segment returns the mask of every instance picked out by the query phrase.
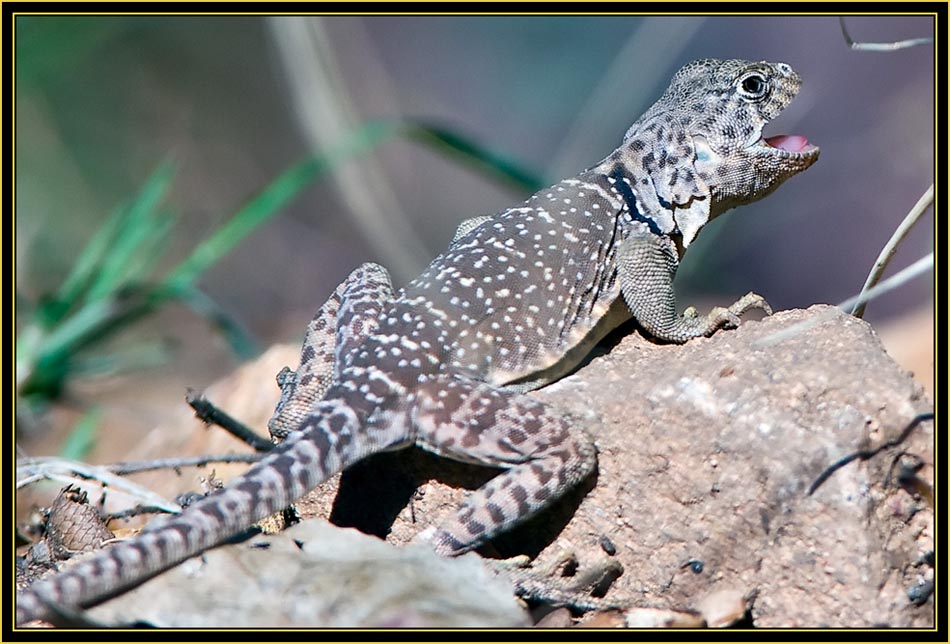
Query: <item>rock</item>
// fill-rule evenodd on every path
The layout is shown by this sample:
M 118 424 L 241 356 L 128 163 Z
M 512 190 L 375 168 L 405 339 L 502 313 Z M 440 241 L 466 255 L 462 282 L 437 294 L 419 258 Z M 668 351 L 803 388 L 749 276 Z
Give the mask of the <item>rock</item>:
M 573 626 L 573 620 L 570 611 L 566 608 L 561 607 L 550 610 L 534 623 L 536 628 L 566 628 Z
M 699 615 L 689 612 L 652 608 L 634 608 L 624 612 L 624 625 L 629 628 L 702 628 L 706 626 L 704 619 Z
M 809 487 L 835 462 L 860 450 L 871 450 L 897 438 L 916 414 L 933 409 L 920 387 L 886 355 L 869 324 L 827 307 L 817 306 L 805 311 L 789 311 L 679 346 L 656 344 L 633 334 L 576 373 L 531 395 L 563 410 L 595 435 L 599 450 L 599 473 L 555 506 L 495 540 L 485 552 L 494 556 L 537 555 L 541 566 L 565 551 L 577 552 L 582 570 L 603 555 L 601 536 L 608 536 L 627 572 L 615 582 L 607 597 L 612 601 L 684 610 L 720 586 L 757 590 L 750 614 L 755 627 L 928 627 L 934 625 L 933 599 L 917 590 L 907 594 L 932 567 L 924 556 L 933 550 L 933 472 L 933 423 L 923 422 L 899 445 L 841 467 L 809 496 Z M 333 486 L 324 486 L 301 507 L 319 514 L 331 507 L 334 520 L 402 543 L 448 516 L 467 492 L 495 475 L 493 470 L 450 462 L 415 449 L 372 457 L 344 474 L 338 497 Z M 900 465 L 891 466 L 902 450 L 922 462 L 912 482 L 899 483 Z M 760 341 L 802 321 L 820 322 L 776 344 L 762 346 Z
M 933 627 L 934 619 L 933 581 L 933 422 L 920 423 L 900 444 L 838 468 L 810 495 L 809 488 L 833 463 L 859 451 L 869 452 L 896 439 L 916 414 L 933 409 L 920 387 L 886 355 L 870 325 L 823 305 L 804 311 L 788 311 L 679 346 L 659 345 L 633 334 L 571 376 L 529 395 L 564 410 L 595 435 L 599 449 L 599 472 L 551 508 L 481 550 L 491 556 L 533 555 L 542 566 L 569 550 L 578 554 L 581 571 L 604 555 L 601 538 L 607 536 L 625 570 L 606 598 L 680 613 L 719 588 L 751 589 L 756 595 L 749 608 L 752 624 L 764 627 Z M 324 517 L 402 545 L 449 516 L 468 492 L 494 476 L 495 470 L 452 462 L 415 449 L 371 457 L 319 487 L 297 506 L 302 516 Z M 297 348 L 282 345 L 207 392 L 213 401 L 263 432 L 278 394 L 273 375 L 284 364 L 296 366 Z M 768 346 L 762 340 L 805 320 L 819 323 Z M 169 444 L 167 432 L 152 445 Z M 265 580 L 270 571 L 255 567 Z M 182 431 L 194 433 L 194 422 Z
M 144 622 L 157 627 L 226 627 L 233 628 L 281 627 L 447 628 L 462 627 L 517 627 L 529 625 L 528 615 L 519 605 L 509 584 L 489 573 L 478 556 L 472 554 L 453 559 L 438 556 L 422 544 L 398 548 L 353 530 L 337 528 L 317 519 L 296 524 L 279 535 L 260 535 L 246 542 L 216 548 L 161 575 L 134 590 L 89 611 L 89 617 L 105 624 Z
M 819 306 L 805 311 L 790 311 L 680 346 L 659 346 L 632 335 L 581 371 L 534 394 L 584 419 L 594 409 L 601 420 L 590 425 L 599 445 L 599 472 L 595 484 L 554 542 L 571 541 L 579 555 L 598 552 L 598 535 L 609 535 L 626 570 L 607 598 L 682 610 L 720 586 L 756 590 L 751 623 L 764 627 L 933 627 L 933 598 L 917 607 L 906 594 L 930 568 L 925 555 L 933 550 L 933 508 L 926 491 L 933 489 L 933 422 L 920 423 L 901 444 L 839 468 L 810 496 L 807 490 L 831 464 L 859 450 L 872 450 L 898 437 L 915 415 L 933 409 L 919 386 L 887 356 L 869 324 L 840 313 L 778 344 L 757 347 L 756 343 L 799 322 L 828 314 L 830 307 Z M 912 484 L 898 482 L 899 465 L 892 465 L 902 451 L 923 462 Z M 526 532 L 510 537 L 528 544 Z M 552 522 L 556 510 L 537 519 Z
M 581 628 L 621 628 L 625 626 L 625 620 L 624 613 L 619 610 L 610 610 L 595 613 L 589 618 L 577 625 Z
M 745 615 L 747 609 L 746 594 L 736 589 L 724 588 L 712 591 L 696 603 L 696 609 L 710 628 L 720 628 L 729 626 L 741 620 Z

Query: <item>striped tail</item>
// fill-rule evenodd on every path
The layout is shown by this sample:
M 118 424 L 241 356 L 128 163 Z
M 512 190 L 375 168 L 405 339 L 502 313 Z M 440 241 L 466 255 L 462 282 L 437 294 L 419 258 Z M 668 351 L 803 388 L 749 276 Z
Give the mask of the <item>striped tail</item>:
M 181 514 L 154 521 L 137 536 L 117 543 L 93 555 L 66 571 L 35 583 L 28 589 L 16 595 L 16 625 L 39 619 L 48 620 L 56 615 L 48 604 L 74 610 L 92 606 L 226 540 L 260 520 L 285 508 L 332 475 L 375 450 L 372 446 L 353 439 L 359 435 L 357 415 L 340 400 L 325 400 L 320 403 L 301 431 L 293 432 L 271 453 L 226 487 L 188 507 Z

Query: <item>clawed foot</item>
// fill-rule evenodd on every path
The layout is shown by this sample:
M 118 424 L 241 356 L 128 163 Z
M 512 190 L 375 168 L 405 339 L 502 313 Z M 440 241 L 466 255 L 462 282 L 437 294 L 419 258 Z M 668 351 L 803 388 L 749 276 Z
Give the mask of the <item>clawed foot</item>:
M 707 328 L 706 335 L 712 335 L 716 330 L 737 328 L 741 323 L 741 316 L 751 309 L 759 309 L 764 311 L 767 316 L 772 314 L 772 309 L 763 297 L 753 292 L 749 292 L 727 308 L 723 307 L 717 307 L 712 310 L 707 317 Z M 696 315 L 695 309 L 689 308 L 684 314 L 685 319 L 695 319 Z
M 607 600 L 602 597 L 618 577 L 623 573 L 623 566 L 614 559 L 606 559 L 584 571 L 579 571 L 577 557 L 572 553 L 568 553 L 552 563 L 534 568 L 527 567 L 528 558 L 524 555 L 504 560 L 486 560 L 486 564 L 497 573 L 506 577 L 514 584 L 517 595 L 526 600 L 546 603 L 555 606 L 563 606 L 581 611 L 614 609 L 623 607 L 618 603 Z

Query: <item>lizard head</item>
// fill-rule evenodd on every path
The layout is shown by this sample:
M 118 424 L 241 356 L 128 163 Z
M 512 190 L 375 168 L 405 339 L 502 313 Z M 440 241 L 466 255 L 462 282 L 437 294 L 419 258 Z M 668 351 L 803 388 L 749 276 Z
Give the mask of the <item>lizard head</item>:
M 689 63 L 677 72 L 665 93 L 627 132 L 622 148 L 629 162 L 642 166 L 631 168 L 641 176 L 641 192 L 646 191 L 646 204 L 666 211 L 663 216 L 671 216 L 681 236 L 684 249 L 707 221 L 731 208 L 763 198 L 787 179 L 811 166 L 818 159 L 819 149 L 801 136 L 764 136 L 763 130 L 795 97 L 801 86 L 801 78 L 788 64 L 706 59 Z

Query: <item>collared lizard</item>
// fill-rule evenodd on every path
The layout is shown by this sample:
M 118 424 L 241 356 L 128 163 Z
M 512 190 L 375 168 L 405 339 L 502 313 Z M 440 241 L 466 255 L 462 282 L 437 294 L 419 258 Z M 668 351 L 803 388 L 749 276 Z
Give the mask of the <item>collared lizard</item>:
M 708 59 L 691 62 L 677 72 L 664 94 L 627 132 L 620 147 L 596 165 L 535 194 L 522 205 L 463 223 L 450 247 L 402 291 L 395 292 L 385 269 L 373 263 L 360 266 L 337 288 L 309 325 L 297 371 L 283 370 L 278 378 L 283 394 L 268 427 L 283 442 L 245 474 L 177 515 L 156 520 L 138 536 L 115 544 L 69 570 L 39 582 L 17 596 L 17 624 L 52 615 L 49 604 L 70 609 L 86 607 L 224 541 L 259 520 L 282 509 L 337 472 L 371 454 L 416 445 L 447 458 L 504 468 L 502 472 L 470 495 L 430 538 L 436 552 L 450 556 L 467 552 L 538 512 L 588 476 L 597 465 L 592 436 L 546 405 L 522 394 L 566 375 L 613 328 L 632 318 L 650 335 L 675 344 L 737 326 L 747 309 L 770 310 L 765 300 L 753 292 L 704 316 L 677 312 L 671 283 L 683 254 L 704 224 L 728 209 L 760 199 L 816 161 L 820 150 L 799 136 L 762 137 L 763 126 L 782 111 L 799 91 L 801 79 L 787 64 Z

